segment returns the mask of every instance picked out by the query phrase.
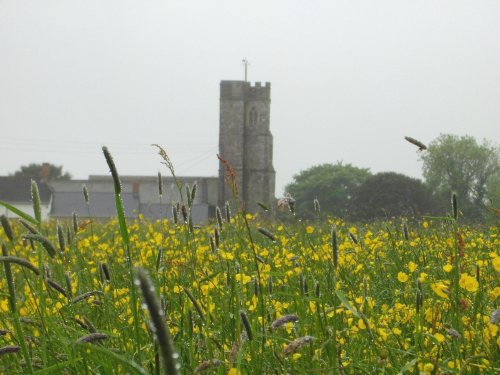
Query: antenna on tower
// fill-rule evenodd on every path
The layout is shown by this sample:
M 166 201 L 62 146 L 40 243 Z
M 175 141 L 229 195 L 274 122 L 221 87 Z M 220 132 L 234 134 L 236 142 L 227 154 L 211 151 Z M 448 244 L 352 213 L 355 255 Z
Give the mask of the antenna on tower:
M 245 58 L 246 59 L 242 59 L 242 62 L 244 66 L 244 79 L 246 83 L 247 80 L 248 66 L 250 65 L 249 61 Z

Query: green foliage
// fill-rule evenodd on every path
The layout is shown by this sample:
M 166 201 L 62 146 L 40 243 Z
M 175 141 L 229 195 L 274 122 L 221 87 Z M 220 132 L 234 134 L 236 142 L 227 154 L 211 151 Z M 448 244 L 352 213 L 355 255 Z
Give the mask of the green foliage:
M 294 176 L 294 182 L 287 185 L 285 189 L 296 201 L 296 211 L 299 216 L 309 218 L 314 217 L 314 207 L 313 203 L 314 199 L 318 199 L 322 212 L 330 215 L 344 218 L 348 216 L 351 205 L 352 195 L 355 190 L 371 175 L 369 169 L 355 167 L 350 164 L 343 165 L 340 161 L 336 164 L 324 164 L 312 167 Z
M 433 206 L 433 199 L 431 190 L 419 180 L 400 174 L 392 172 L 384 172 L 368 177 L 357 190 L 353 198 L 353 208 L 354 218 L 363 220 L 408 215 L 423 214 L 430 213 Z
M 488 190 L 499 190 L 494 181 L 498 181 L 498 176 L 500 172 L 500 155 L 499 148 L 485 141 L 480 145 L 472 136 L 459 136 L 447 134 L 442 134 L 429 145 L 427 152 L 422 155 L 423 165 L 423 174 L 428 185 L 441 200 L 448 196 L 455 191 L 461 203 L 460 209 L 467 218 L 480 218 L 485 212 L 484 207 L 489 196 Z
M 66 172 L 63 173 L 63 167 L 50 164 L 42 164 L 32 163 L 28 165 L 22 166 L 18 170 L 14 172 L 13 176 L 20 177 L 29 177 L 36 180 L 41 179 L 47 182 L 55 180 L 70 180 L 72 177 L 70 173 Z M 48 168 L 45 170 L 43 169 Z

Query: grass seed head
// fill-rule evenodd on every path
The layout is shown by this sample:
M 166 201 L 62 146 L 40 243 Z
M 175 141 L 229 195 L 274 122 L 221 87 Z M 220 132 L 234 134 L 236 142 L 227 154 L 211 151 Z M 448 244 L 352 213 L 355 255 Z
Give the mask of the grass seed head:
M 89 204 L 89 195 L 88 190 L 85 184 L 83 184 L 82 187 L 82 191 L 85 203 L 88 204 Z
M 113 178 L 115 193 L 117 194 L 121 194 L 121 185 L 118 173 L 113 159 L 107 147 L 103 145 L 102 150 L 105 158 Z
M 215 242 L 215 248 L 218 249 L 220 245 L 220 237 L 219 230 L 216 226 L 214 229 L 214 233 L 213 237 Z
M 320 283 L 318 282 L 316 282 L 315 289 L 315 295 L 318 299 L 319 298 L 321 293 L 320 290 Z
M 348 231 L 348 234 L 352 242 L 356 245 L 358 245 L 358 240 L 356 236 L 350 231 Z
M 276 242 L 276 238 L 271 232 L 264 228 L 260 227 L 259 226 L 258 231 L 266 237 L 270 239 L 271 241 Z
M 78 223 L 78 219 L 77 215 L 75 211 L 73 211 L 72 215 L 73 233 L 76 235 L 78 233 L 79 227 Z
M 87 299 L 95 295 L 101 295 L 105 294 L 101 291 L 99 290 L 93 290 L 95 291 L 90 291 L 82 294 L 76 297 L 72 300 L 72 303 L 75 304 L 82 301 Z
M 183 204 L 181 207 L 181 211 L 183 218 L 184 223 L 188 223 L 188 211 L 186 205 Z
M 336 226 L 332 226 L 331 233 L 331 239 L 332 255 L 334 268 L 337 269 L 338 265 L 338 243 L 337 230 Z
M 313 202 L 314 207 L 314 211 L 316 212 L 320 212 L 320 204 L 318 199 L 316 197 Z
M 161 197 L 163 194 L 163 183 L 162 176 L 160 172 L 158 172 L 158 188 L 159 196 Z
M 246 314 L 242 309 L 240 312 L 240 318 L 242 322 L 244 328 L 248 339 L 249 340 L 251 341 L 253 338 L 250 322 Z
M 493 311 L 490 318 L 490 323 L 492 324 L 496 324 L 500 322 L 500 309 L 497 309 Z
M 102 263 L 101 266 L 104 276 L 107 282 L 111 280 L 110 271 L 108 266 L 107 263 Z
M 285 346 L 283 350 L 283 354 L 287 356 L 295 353 L 301 349 L 304 345 L 311 343 L 314 339 L 314 337 L 310 336 L 304 336 L 296 339 L 289 344 Z
M 451 197 L 452 213 L 454 219 L 457 220 L 458 216 L 458 211 L 457 196 L 455 192 L 453 192 Z
M 71 244 L 72 242 L 72 236 L 71 231 L 68 225 L 66 227 L 66 239 L 68 244 Z
M 59 284 L 53 280 L 49 278 L 50 279 L 46 279 L 46 282 L 49 287 L 55 290 L 64 296 L 64 297 L 68 298 L 67 290 L 64 288 Z
M 226 201 L 225 206 L 226 222 L 229 223 L 231 222 L 231 212 L 230 205 L 229 201 Z
M 185 186 L 186 194 L 188 205 L 188 207 L 191 207 L 192 205 L 191 195 L 191 191 L 189 186 L 187 183 Z
M 211 369 L 219 367 L 224 364 L 223 363 L 223 362 L 218 359 L 214 359 L 210 360 L 207 360 L 202 362 L 195 368 L 194 373 L 198 373 Z
M 12 228 L 9 221 L 5 215 L 1 215 L 0 217 L 0 221 L 3 228 L 5 234 L 10 241 L 13 241 L 14 238 Z
M 175 205 L 173 206 L 172 207 L 172 213 L 174 224 L 177 225 L 178 223 L 178 219 L 179 211 L 176 205 Z
M 73 295 L 72 289 L 71 276 L 70 272 L 65 272 L 64 276 L 65 276 L 66 289 L 67 293 L 69 299 L 72 299 Z
M 418 140 L 414 138 L 408 136 L 404 136 L 405 140 L 414 145 L 418 147 L 419 149 L 419 151 L 423 151 L 427 149 L 427 146 Z
M 57 224 L 57 236 L 59 244 L 60 251 L 63 252 L 64 252 L 66 248 L 66 244 L 64 236 L 64 234 L 62 226 L 59 224 Z
M 215 243 L 215 237 L 212 235 L 210 235 L 210 243 L 209 241 L 211 252 L 215 254 L 217 250 Z
M 280 327 L 281 327 L 287 323 L 293 323 L 298 321 L 299 319 L 299 317 L 295 314 L 287 314 L 289 315 L 285 315 L 280 318 L 275 320 L 271 325 L 271 329 L 276 329 Z
M 19 346 L 15 345 L 6 345 L 8 346 L 1 347 L 0 350 L 0 357 L 1 355 L 17 353 L 22 349 Z
M 409 240 L 410 234 L 409 236 L 409 231 L 408 226 L 406 222 L 404 222 L 403 225 L 403 232 L 404 238 L 407 242 Z
M 217 205 L 216 210 L 216 219 L 218 227 L 222 230 L 223 225 L 223 221 L 221 211 L 219 207 Z
M 95 332 L 94 332 L 81 337 L 76 340 L 77 343 L 93 343 L 104 340 L 108 338 L 108 335 L 103 333 Z
M 183 288 L 183 290 L 188 297 L 192 303 L 198 314 L 201 320 L 205 323 L 205 319 L 203 311 L 201 308 L 201 307 L 196 299 L 193 295 L 187 288 Z
M 49 255 L 49 256 L 53 258 L 57 253 L 57 251 L 54 245 L 44 236 L 40 234 L 27 234 L 23 237 L 29 240 L 37 241 L 38 242 L 42 245 Z
M 165 369 L 165 373 L 170 375 L 177 374 L 179 367 L 177 363 L 178 354 L 175 352 L 169 330 L 165 322 L 165 316 L 155 292 L 155 289 L 149 276 L 145 270 L 141 268 L 137 268 L 135 271 L 136 277 L 135 282 L 138 286 L 141 292 L 145 304 L 151 318 L 152 324 L 151 326 L 155 334 L 163 361 Z
M 266 212 L 269 212 L 269 207 L 266 205 L 260 202 L 257 202 L 258 206 L 263 210 Z
M 195 181 L 191 189 L 190 198 L 191 204 L 193 204 L 195 200 L 197 191 L 197 182 Z
M 33 207 L 35 218 L 38 222 L 40 226 L 42 220 L 41 211 L 41 201 L 38 186 L 36 181 L 35 180 L 31 180 L 31 194 Z
M 0 262 L 11 263 L 13 263 L 19 265 L 28 269 L 37 275 L 37 276 L 40 275 L 40 270 L 34 265 L 26 259 L 24 258 L 15 257 L 11 256 L 4 256 L 0 257 Z M 2 253 L 3 251 L 3 246 L 2 248 Z
M 20 219 L 19 221 L 30 233 L 35 234 L 39 234 L 38 230 L 34 227 L 28 222 L 23 219 Z

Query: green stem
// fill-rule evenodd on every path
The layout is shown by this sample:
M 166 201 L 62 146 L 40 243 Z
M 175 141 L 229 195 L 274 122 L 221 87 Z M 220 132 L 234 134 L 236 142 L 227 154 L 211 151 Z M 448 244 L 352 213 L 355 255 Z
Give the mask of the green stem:
M 22 328 L 17 310 L 16 303 L 16 296 L 13 276 L 12 275 L 11 267 L 9 262 L 4 262 L 4 267 L 8 286 L 9 294 L 9 303 L 13 318 L 16 335 L 18 339 L 21 349 L 29 374 L 34 374 L 30 356 L 26 344 L 24 333 Z M 2 241 L 2 256 L 8 256 L 9 254 L 6 245 Z

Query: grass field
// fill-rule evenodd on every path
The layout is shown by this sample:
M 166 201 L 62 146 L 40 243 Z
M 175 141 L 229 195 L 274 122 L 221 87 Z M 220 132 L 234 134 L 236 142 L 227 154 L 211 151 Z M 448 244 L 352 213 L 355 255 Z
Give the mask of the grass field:
M 44 222 L 26 216 L 24 222 L 3 220 L 0 292 L 0 372 L 7 374 L 149 374 L 206 372 L 219 374 L 326 373 L 351 374 L 464 374 L 500 372 L 500 336 L 498 332 L 500 292 L 500 235 L 498 227 L 474 228 L 460 225 L 453 214 L 442 218 L 425 218 L 354 225 L 320 215 L 315 222 L 301 222 L 290 213 L 286 223 L 246 214 L 233 206 L 233 213 L 223 211 L 214 223 L 198 228 L 190 224 L 188 202 L 185 222 L 181 211 L 177 223 L 167 220 L 150 222 L 140 218 L 132 222 L 123 221 L 118 198 L 118 219 L 103 223 L 75 219 L 68 223 Z

